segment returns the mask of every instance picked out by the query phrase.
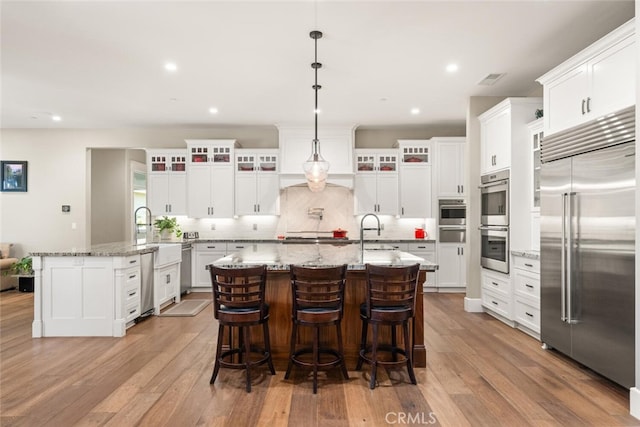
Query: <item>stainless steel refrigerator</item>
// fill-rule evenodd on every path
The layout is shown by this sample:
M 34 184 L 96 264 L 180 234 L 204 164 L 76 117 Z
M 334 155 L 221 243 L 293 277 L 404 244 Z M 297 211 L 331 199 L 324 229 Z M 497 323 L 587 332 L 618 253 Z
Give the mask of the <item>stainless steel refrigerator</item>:
M 541 339 L 546 346 L 556 349 L 604 376 L 626 387 L 634 387 L 635 287 L 635 109 L 631 108 L 603 120 L 596 121 L 549 138 L 541 144 L 541 192 Z

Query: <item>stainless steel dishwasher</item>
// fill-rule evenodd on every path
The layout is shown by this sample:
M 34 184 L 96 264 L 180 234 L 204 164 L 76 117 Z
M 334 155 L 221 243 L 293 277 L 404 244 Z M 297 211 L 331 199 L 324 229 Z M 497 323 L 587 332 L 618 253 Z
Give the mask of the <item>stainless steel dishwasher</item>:
M 185 294 L 190 292 L 192 286 L 191 281 L 191 268 L 192 246 L 190 242 L 186 242 L 182 244 L 182 252 L 180 272 L 180 290 L 181 294 Z
M 141 254 L 141 318 L 147 317 L 153 314 L 154 305 L 153 284 L 153 277 L 154 257 L 153 252 Z

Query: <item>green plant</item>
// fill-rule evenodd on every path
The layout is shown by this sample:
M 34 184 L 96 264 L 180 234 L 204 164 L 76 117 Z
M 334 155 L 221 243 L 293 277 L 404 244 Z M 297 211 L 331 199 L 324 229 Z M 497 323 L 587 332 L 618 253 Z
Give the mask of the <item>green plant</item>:
M 9 273 L 13 274 L 22 275 L 33 275 L 32 262 L 32 257 L 23 257 L 18 261 L 12 264 L 8 270 L 3 274 L 9 274 Z
M 170 218 L 166 216 L 161 217 L 163 218 L 159 218 L 154 221 L 154 227 L 160 232 L 167 230 L 170 233 L 176 232 L 175 233 L 177 237 L 182 237 L 182 232 L 176 218 L 174 217 Z

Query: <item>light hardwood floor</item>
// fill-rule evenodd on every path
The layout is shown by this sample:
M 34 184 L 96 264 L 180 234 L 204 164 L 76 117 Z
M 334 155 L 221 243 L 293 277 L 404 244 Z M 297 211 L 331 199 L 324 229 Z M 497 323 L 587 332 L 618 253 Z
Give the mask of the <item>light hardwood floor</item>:
M 338 371 L 331 371 L 321 378 L 317 395 L 313 395 L 306 373 L 296 369 L 290 380 L 284 380 L 282 369 L 271 377 L 265 367 L 256 373 L 251 394 L 245 394 L 242 371 L 222 370 L 215 385 L 209 385 L 216 332 L 211 305 L 195 317 L 153 317 L 131 328 L 125 338 L 30 338 L 34 295 L 11 291 L 0 293 L 0 426 L 131 426 L 193 426 L 198 425 L 227 426 L 293 426 L 424 425 L 461 426 L 597 426 L 640 425 L 640 421 L 628 415 L 628 391 L 604 379 L 553 351 L 543 351 L 538 341 L 483 314 L 463 312 L 463 296 L 458 294 L 429 294 L 424 297 L 427 369 L 417 369 L 418 386 L 410 385 L 406 371 L 379 375 L 380 386 L 373 390 L 368 389 L 368 373 L 350 371 L 349 381 L 342 380 Z M 187 296 L 196 299 L 210 298 L 209 294 L 195 294 Z

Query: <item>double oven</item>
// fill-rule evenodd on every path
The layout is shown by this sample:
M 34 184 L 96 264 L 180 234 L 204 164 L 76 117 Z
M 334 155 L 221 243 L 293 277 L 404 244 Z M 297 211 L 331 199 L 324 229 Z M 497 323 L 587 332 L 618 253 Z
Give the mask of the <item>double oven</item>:
M 509 171 L 507 170 L 481 176 L 481 224 L 480 228 L 481 234 L 481 265 L 486 268 L 508 274 L 509 270 Z
M 465 243 L 466 239 L 466 203 L 461 199 L 439 200 L 439 216 L 438 220 L 439 242 L 444 243 Z

